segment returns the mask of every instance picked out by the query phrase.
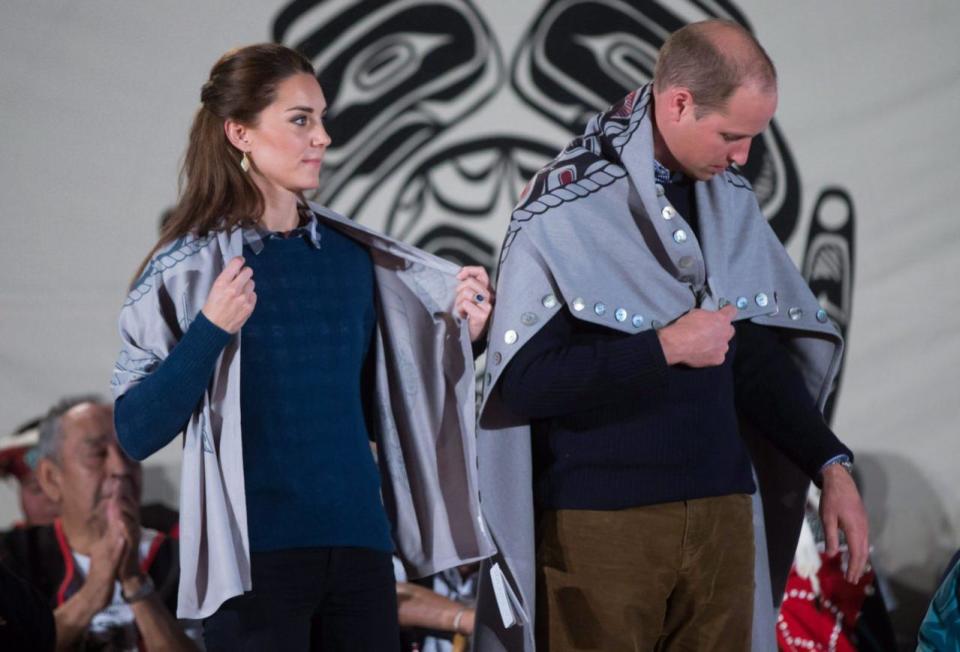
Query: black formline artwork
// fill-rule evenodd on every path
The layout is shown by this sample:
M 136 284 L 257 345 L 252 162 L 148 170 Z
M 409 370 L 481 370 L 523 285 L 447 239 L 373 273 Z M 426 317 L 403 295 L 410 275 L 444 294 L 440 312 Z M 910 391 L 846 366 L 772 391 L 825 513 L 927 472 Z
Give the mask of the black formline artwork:
M 335 210 L 459 264 L 479 264 L 495 272 L 502 247 L 489 236 L 508 232 L 508 220 L 526 182 L 575 135 L 581 133 L 589 117 L 651 80 L 656 55 L 667 35 L 694 19 L 725 18 L 751 28 L 743 12 L 727 0 L 665 0 L 661 2 L 628 2 L 620 0 L 546 0 L 532 10 L 513 12 L 509 2 L 482 4 L 468 0 L 294 0 L 281 9 L 272 26 L 273 39 L 302 51 L 314 63 L 328 102 L 327 127 L 333 142 L 326 155 L 320 187 L 313 198 Z M 754 139 L 747 164 L 737 171 L 751 183 L 763 212 L 782 243 L 805 237 L 801 270 L 822 305 L 846 337 L 852 310 L 855 212 L 849 193 L 837 186 L 820 190 L 805 234 L 800 233 L 801 182 L 798 170 L 780 126 L 774 120 L 761 136 Z M 505 52 L 495 25 L 516 29 L 515 20 L 528 20 L 512 52 Z M 828 403 L 825 417 L 831 421 L 838 390 Z

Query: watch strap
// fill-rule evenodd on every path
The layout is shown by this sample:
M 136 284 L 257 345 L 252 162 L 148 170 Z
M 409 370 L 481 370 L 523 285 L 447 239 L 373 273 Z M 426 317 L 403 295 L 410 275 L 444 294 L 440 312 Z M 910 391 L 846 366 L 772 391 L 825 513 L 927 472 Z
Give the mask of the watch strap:
M 133 594 L 129 595 L 127 594 L 121 584 L 121 596 L 124 601 L 129 604 L 142 600 L 152 594 L 155 590 L 155 586 L 151 577 L 148 573 L 141 576 L 141 583 L 139 588 Z

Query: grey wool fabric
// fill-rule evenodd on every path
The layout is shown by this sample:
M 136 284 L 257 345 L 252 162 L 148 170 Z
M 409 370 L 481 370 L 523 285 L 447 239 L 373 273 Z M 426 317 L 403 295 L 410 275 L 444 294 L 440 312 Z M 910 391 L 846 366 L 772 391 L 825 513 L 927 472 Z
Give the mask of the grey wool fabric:
M 830 394 L 841 357 L 842 340 L 761 213 L 750 183 L 731 169 L 695 186 L 700 231 L 696 235 L 654 184 L 651 85 L 636 90 L 606 112 L 592 117 L 582 134 L 531 180 L 512 216 L 501 253 L 497 302 L 490 328 L 477 443 L 483 513 L 499 552 L 483 566 L 474 649 L 484 652 L 534 650 L 532 618 L 535 611 L 535 567 L 530 424 L 509 411 L 499 393 L 498 380 L 514 354 L 559 310 L 567 310 L 580 319 L 631 334 L 669 324 L 694 308 L 715 310 L 730 302 L 738 307 L 737 318 L 790 330 L 789 347 L 811 393 L 821 410 Z M 760 493 L 754 497 L 756 583 L 753 650 L 774 650 L 775 598 L 779 599 L 796 543 L 809 479 L 760 437 L 749 438 Z
M 475 444 L 475 373 L 467 324 L 453 315 L 458 266 L 370 230 L 318 205 L 309 205 L 318 219 L 368 247 L 373 261 L 378 310 L 374 349 L 376 370 L 375 425 L 384 501 L 397 551 L 411 576 L 423 576 L 489 556 L 495 551 L 480 515 Z M 181 571 L 177 617 L 197 619 L 212 615 L 225 600 L 251 589 L 250 560 L 243 472 L 240 399 L 240 336 L 234 337 L 219 357 L 211 384 L 184 431 L 181 479 L 180 534 Z M 242 229 L 199 237 L 189 236 L 164 247 L 152 260 L 127 297 L 120 315 L 121 350 L 110 382 L 117 398 L 145 377 L 167 356 L 204 304 L 211 285 L 229 260 L 242 254 Z

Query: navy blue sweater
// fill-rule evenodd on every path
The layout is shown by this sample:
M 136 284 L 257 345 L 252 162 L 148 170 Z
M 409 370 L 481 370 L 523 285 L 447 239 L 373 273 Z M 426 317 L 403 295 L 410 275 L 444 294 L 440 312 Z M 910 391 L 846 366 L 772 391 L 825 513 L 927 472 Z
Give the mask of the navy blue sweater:
M 258 300 L 255 310 L 241 330 L 241 415 L 247 514 L 251 550 L 258 551 L 317 546 L 354 546 L 393 551 L 389 527 L 380 497 L 379 475 L 371 454 L 364 416 L 362 377 L 375 322 L 372 262 L 364 248 L 339 232 L 318 225 L 322 238 L 318 249 L 300 228 L 289 237 L 267 236 L 259 253 L 244 247 L 245 263 L 253 269 Z M 117 402 L 116 421 L 121 444 L 131 455 L 142 459 L 174 438 L 202 398 L 217 358 L 230 337 L 200 314 L 159 368 Z

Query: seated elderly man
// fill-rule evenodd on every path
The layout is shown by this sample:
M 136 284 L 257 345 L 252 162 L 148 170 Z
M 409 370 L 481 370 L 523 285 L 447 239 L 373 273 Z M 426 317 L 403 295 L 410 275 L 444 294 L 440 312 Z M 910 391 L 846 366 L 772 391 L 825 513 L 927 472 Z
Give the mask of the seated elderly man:
M 52 409 L 41 423 L 37 454 L 36 476 L 44 493 L 60 507 L 60 517 L 51 525 L 15 529 L 0 537 L 0 560 L 41 592 L 54 609 L 58 649 L 137 650 L 142 646 L 152 650 L 196 650 L 191 638 L 200 639 L 199 623 L 180 623 L 175 619 L 178 567 L 176 542 L 163 534 L 141 526 L 139 518 L 141 475 L 140 465 L 126 456 L 119 446 L 113 426 L 112 408 L 93 397 L 67 399 Z

